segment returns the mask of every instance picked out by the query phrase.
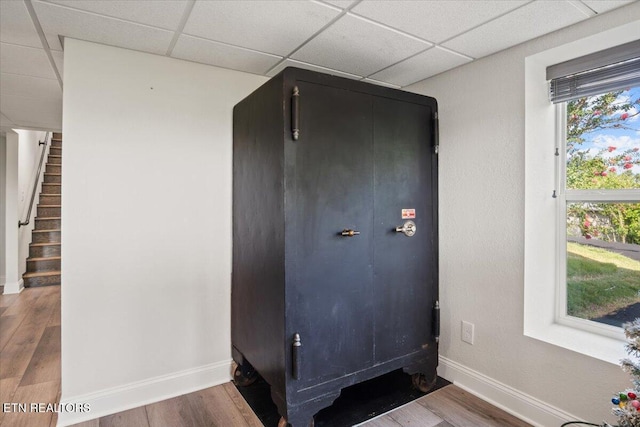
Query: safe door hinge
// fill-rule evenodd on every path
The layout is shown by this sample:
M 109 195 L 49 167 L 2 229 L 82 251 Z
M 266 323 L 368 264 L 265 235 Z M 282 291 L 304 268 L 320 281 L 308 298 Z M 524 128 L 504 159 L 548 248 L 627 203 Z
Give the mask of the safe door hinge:
M 438 113 L 437 111 L 433 113 L 432 122 L 433 135 L 434 153 L 437 154 L 439 153 L 439 122 Z
M 291 125 L 292 139 L 296 142 L 299 138 L 300 131 L 299 126 L 299 99 L 300 95 L 298 86 L 295 86 L 292 91 L 291 104 Z
M 292 349 L 292 376 L 295 380 L 299 379 L 299 375 L 301 351 L 301 338 L 299 333 L 295 333 L 293 336 Z
M 433 334 L 436 342 L 439 342 L 440 330 L 440 310 L 439 301 L 436 301 L 433 308 L 433 323 L 432 321 L 433 329 Z

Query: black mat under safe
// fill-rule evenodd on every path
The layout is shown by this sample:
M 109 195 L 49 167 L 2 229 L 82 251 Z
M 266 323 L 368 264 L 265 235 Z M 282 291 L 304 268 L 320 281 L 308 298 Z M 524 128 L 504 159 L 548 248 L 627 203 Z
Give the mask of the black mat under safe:
M 376 378 L 355 385 L 344 389 L 338 399 L 329 407 L 322 410 L 314 417 L 315 427 L 349 427 L 361 423 L 397 408 L 425 395 L 414 387 L 410 376 L 397 370 Z M 269 385 L 260 377 L 255 383 L 248 387 L 236 387 L 265 427 L 277 427 L 280 416 L 275 405 L 271 399 Z M 436 384 L 432 392 L 451 383 L 438 376 Z

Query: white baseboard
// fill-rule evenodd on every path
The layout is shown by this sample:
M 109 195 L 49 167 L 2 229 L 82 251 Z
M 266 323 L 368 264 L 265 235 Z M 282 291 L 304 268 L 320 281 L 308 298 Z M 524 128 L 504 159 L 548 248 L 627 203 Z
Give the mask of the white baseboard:
M 62 396 L 60 403 L 62 407 L 66 405 L 79 407 L 83 405 L 91 409 L 86 412 L 59 412 L 57 426 L 62 427 L 71 425 L 134 408 L 164 400 L 224 383 L 231 379 L 231 359 L 220 362 L 124 385 L 88 394 L 70 397 Z
M 21 279 L 17 282 L 13 283 L 5 283 L 4 286 L 3 294 L 16 294 L 22 292 L 24 288 L 24 281 L 25 280 Z
M 536 398 L 495 380 L 485 375 L 440 355 L 439 360 L 438 374 L 463 389 L 475 395 L 526 422 L 538 427 L 557 426 L 565 422 L 579 418 Z

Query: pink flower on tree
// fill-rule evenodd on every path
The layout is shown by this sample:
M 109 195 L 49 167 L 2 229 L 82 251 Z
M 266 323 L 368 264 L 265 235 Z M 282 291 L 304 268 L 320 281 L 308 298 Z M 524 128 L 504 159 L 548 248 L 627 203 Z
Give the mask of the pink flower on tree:
M 628 155 L 624 157 L 624 160 L 628 162 L 629 161 L 631 161 L 632 157 L 629 155 Z
M 609 146 L 608 148 L 608 152 L 612 152 L 616 150 L 617 147 L 613 146 Z
M 617 171 L 616 167 L 610 167 L 609 170 L 611 172 L 615 172 Z
M 632 149 L 634 150 L 632 151 L 636 152 L 640 151 L 640 148 L 638 147 L 636 147 Z
M 601 176 L 606 177 L 608 175 L 607 171 L 603 171 L 602 173 L 601 171 Z
M 626 120 L 628 117 L 629 116 L 628 113 L 626 113 L 626 112 L 622 114 L 621 117 L 622 120 Z
M 595 110 L 594 112 L 594 116 L 598 116 L 601 115 L 601 111 L 599 110 Z
M 630 169 L 634 166 L 630 163 L 626 163 L 623 167 L 625 168 L 623 169 Z

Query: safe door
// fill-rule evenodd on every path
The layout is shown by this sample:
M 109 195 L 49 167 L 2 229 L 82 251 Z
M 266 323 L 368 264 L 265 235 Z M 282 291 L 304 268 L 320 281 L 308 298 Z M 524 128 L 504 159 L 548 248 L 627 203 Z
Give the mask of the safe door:
M 375 346 L 374 360 L 376 364 L 381 363 L 431 348 L 435 351 L 435 340 L 433 326 L 433 307 L 437 298 L 437 227 L 435 227 L 437 216 L 437 171 L 435 167 L 432 125 L 433 112 L 429 106 L 380 97 L 375 97 L 373 102 L 374 128 L 374 283 L 372 295 L 374 300 Z
M 298 333 L 301 338 L 297 363 L 299 384 L 316 384 L 346 375 L 372 365 L 374 332 L 373 279 L 373 152 L 372 99 L 369 95 L 314 83 L 298 81 L 301 98 L 299 108 L 300 135 L 293 148 L 295 152 L 295 184 L 293 217 L 286 240 L 297 249 L 293 258 L 295 275 L 294 286 L 287 287 L 293 306 L 292 333 Z

